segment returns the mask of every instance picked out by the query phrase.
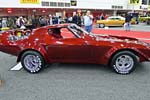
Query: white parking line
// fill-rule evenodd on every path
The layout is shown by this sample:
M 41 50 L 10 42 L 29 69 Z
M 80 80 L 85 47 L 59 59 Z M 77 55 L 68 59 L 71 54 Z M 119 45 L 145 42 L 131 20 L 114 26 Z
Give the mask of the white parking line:
M 20 61 L 19 63 L 16 64 L 18 65 L 16 65 L 9 70 L 13 71 L 18 71 L 22 69 L 23 68 Z

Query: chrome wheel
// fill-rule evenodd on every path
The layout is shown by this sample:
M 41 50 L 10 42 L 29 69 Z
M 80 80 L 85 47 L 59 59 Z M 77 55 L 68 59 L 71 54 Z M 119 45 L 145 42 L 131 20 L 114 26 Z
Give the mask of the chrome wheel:
M 45 62 L 42 55 L 40 53 L 33 51 L 27 51 L 22 55 L 21 60 L 21 64 L 23 65 L 24 69 L 31 73 L 36 73 L 40 71 L 45 65 Z
M 121 71 L 123 74 L 123 72 L 127 72 L 131 70 L 134 65 L 134 61 L 133 58 L 127 55 L 122 55 L 116 59 L 116 64 L 114 65 L 116 68 L 116 70 Z
M 116 53 L 111 60 L 110 66 L 111 64 L 111 66 L 114 70 L 116 72 L 120 74 L 128 74 L 134 70 L 138 61 L 138 57 L 133 53 L 129 51 L 122 51 L 117 53 Z
M 24 59 L 24 64 L 26 68 L 32 72 L 38 72 L 36 71 L 40 70 L 41 66 L 41 61 L 39 57 L 34 55 L 27 55 Z

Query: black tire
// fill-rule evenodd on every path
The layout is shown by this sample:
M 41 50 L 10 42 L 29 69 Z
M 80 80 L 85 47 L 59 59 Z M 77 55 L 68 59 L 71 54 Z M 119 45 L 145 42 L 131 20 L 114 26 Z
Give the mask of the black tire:
M 146 22 L 147 26 L 148 25 L 150 24 L 150 19 L 147 19 Z
M 45 64 L 45 62 L 43 56 L 39 53 L 35 51 L 26 51 L 26 53 L 25 51 L 21 57 L 21 63 L 24 69 L 29 72 L 35 74 L 33 73 L 38 73 L 39 72 L 44 68 Z
M 99 28 L 104 28 L 105 26 L 105 24 L 101 23 L 99 24 Z
M 123 22 L 122 27 L 124 27 L 125 23 L 124 24 Z
M 123 51 L 119 52 L 112 57 L 110 64 L 111 68 L 113 68 L 114 71 L 119 74 L 125 74 L 123 75 L 127 74 L 132 73 L 130 72 L 134 71 L 135 68 L 138 62 L 138 60 L 137 56 L 133 53 L 129 51 Z

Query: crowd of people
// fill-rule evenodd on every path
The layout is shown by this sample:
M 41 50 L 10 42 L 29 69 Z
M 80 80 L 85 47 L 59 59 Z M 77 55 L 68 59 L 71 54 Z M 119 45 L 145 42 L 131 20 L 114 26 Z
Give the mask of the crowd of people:
M 12 29 L 17 28 L 24 28 L 22 27 L 26 28 L 24 27 L 31 28 L 35 28 L 41 26 L 49 25 L 54 24 L 59 24 L 60 22 L 60 18 L 62 17 L 57 17 L 53 15 L 52 17 L 51 15 L 45 16 L 36 16 L 36 18 L 33 14 L 32 16 L 27 16 L 29 17 L 24 16 L 16 17 L 0 17 L 0 28 L 8 27 Z
M 42 26 L 57 24 L 64 23 L 73 23 L 78 25 L 82 27 L 85 26 L 85 29 L 89 32 L 91 32 L 93 22 L 94 18 L 90 11 L 87 11 L 87 13 L 81 15 L 80 13 L 75 12 L 74 11 L 72 16 L 67 16 L 64 18 L 63 18 L 60 16 L 51 15 L 51 14 L 43 16 L 36 16 L 34 15 L 26 17 L 26 16 L 6 17 L 0 17 L 0 28 L 10 27 L 8 28 L 12 29 L 19 28 L 23 29 L 25 28 L 32 29 Z
M 100 15 L 95 16 L 95 18 L 94 17 L 91 12 L 91 11 L 88 10 L 86 13 L 81 13 L 73 12 L 73 14 L 71 15 L 66 15 L 65 17 L 53 15 L 49 14 L 50 15 L 36 16 L 38 15 L 27 16 L 5 17 L 0 17 L 0 29 L 5 27 L 9 27 L 11 29 L 19 28 L 23 29 L 27 28 L 25 29 L 32 29 L 43 26 L 56 24 L 67 23 L 72 23 L 76 24 L 81 27 L 84 27 L 86 31 L 90 32 L 92 31 L 92 27 L 95 19 L 95 22 L 97 20 L 104 20 L 108 18 L 108 15 L 106 14 L 101 13 Z M 133 16 L 131 14 L 127 14 L 124 16 L 122 17 L 125 17 L 125 24 L 124 26 L 126 31 L 130 30 L 130 22 Z M 136 20 L 138 18 L 137 16 Z M 138 20 L 135 21 L 138 22 Z

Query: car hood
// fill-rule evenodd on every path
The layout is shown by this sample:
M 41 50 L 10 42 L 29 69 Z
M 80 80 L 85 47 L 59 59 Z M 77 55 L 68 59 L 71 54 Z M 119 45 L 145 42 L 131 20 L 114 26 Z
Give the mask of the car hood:
M 122 36 L 108 35 L 103 34 L 105 35 L 101 34 L 94 34 L 95 37 L 97 41 L 102 40 L 108 40 L 112 41 L 110 40 L 117 41 L 123 41 L 127 40 L 130 41 L 138 41 L 138 39 L 129 37 Z
M 104 35 L 100 34 L 96 35 L 98 34 L 94 34 L 94 36 L 97 42 L 98 41 L 108 41 L 113 43 L 118 42 L 130 43 L 141 44 L 145 46 L 150 46 L 150 44 L 136 38 L 122 36 L 108 35 Z

